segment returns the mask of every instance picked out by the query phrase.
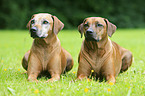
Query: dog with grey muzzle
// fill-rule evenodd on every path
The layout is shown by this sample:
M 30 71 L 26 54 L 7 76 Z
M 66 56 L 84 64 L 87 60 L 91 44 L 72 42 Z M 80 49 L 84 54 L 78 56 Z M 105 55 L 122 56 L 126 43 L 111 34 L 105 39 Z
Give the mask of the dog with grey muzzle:
M 31 48 L 25 55 L 22 60 L 22 65 L 25 70 L 27 70 L 28 78 L 29 81 L 38 81 L 37 78 L 40 74 L 46 74 L 46 73 L 50 74 L 51 78 L 47 80 L 50 81 L 55 81 L 60 79 L 60 75 L 71 70 L 73 66 L 73 60 L 71 56 L 66 50 L 62 48 L 59 40 L 57 36 L 58 32 L 63 29 L 64 25 L 57 17 L 50 14 L 44 13 L 40 13 L 38 14 L 34 14 L 31 19 L 28 23 L 27 26 L 29 29 L 30 34 L 31 36 L 34 40 Z

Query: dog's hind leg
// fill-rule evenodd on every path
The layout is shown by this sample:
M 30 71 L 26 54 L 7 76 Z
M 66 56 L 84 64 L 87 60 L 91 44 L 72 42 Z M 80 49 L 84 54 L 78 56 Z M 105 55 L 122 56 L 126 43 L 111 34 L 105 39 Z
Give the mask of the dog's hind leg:
M 71 54 L 64 49 L 62 50 L 64 51 L 67 62 L 66 67 L 64 72 L 68 72 L 69 71 L 73 68 L 74 62 L 72 57 Z
M 67 63 L 65 71 L 67 72 L 71 70 L 73 67 L 74 62 L 73 61 L 72 57 L 67 57 Z
M 133 57 L 131 52 L 127 50 L 125 50 L 124 52 L 123 50 L 122 59 L 122 65 L 120 73 L 121 71 L 121 73 L 125 71 L 131 66 Z
M 30 49 L 27 53 L 26 52 L 22 60 L 22 65 L 25 70 L 27 70 L 28 66 L 28 58 L 30 53 Z

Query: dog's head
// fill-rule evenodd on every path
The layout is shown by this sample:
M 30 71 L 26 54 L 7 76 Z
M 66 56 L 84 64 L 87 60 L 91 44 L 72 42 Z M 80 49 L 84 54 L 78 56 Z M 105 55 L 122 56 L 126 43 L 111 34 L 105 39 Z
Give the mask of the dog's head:
M 29 30 L 32 38 L 44 38 L 50 35 L 51 34 L 58 34 L 59 31 L 63 29 L 64 25 L 56 16 L 52 16 L 51 14 L 45 13 L 38 13 L 40 14 L 35 14 L 32 16 L 30 21 L 28 22 L 27 27 Z
M 86 40 L 89 41 L 97 41 L 97 42 L 101 40 L 103 40 L 101 39 L 107 36 L 107 33 L 110 38 L 115 31 L 116 30 L 116 26 L 108 21 L 107 19 L 99 17 L 88 17 L 90 18 L 86 18 L 83 22 L 83 23 L 78 26 L 78 29 L 81 34 L 81 38 L 83 35 L 84 34 Z

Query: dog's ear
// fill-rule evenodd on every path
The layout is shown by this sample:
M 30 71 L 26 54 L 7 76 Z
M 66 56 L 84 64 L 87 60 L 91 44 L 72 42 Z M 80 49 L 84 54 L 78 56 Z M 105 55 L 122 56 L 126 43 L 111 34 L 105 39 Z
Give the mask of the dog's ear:
M 104 19 L 106 23 L 107 27 L 107 32 L 109 37 L 111 37 L 116 30 L 117 27 L 115 25 L 111 23 L 106 19 Z
M 57 35 L 59 31 L 63 29 L 64 28 L 64 24 L 55 16 L 52 16 L 53 22 L 53 32 Z
M 78 27 L 78 31 L 80 32 L 81 36 L 82 39 L 83 33 L 83 23 L 81 23 Z
M 30 19 L 26 26 L 29 30 L 30 28 L 31 20 Z M 35 15 L 35 14 L 30 18 L 33 19 Z
M 28 30 L 30 27 L 30 25 L 31 21 L 30 19 L 26 26 Z

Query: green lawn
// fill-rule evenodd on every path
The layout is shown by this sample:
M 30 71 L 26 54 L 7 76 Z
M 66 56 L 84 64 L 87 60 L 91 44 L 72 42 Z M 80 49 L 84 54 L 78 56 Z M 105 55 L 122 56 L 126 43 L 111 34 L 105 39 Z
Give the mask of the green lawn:
M 10 96 L 14 95 L 19 96 L 70 96 L 95 96 L 93 95 L 100 96 L 145 96 L 145 75 L 141 73 L 145 72 L 145 29 L 117 29 L 116 33 L 113 35 L 111 39 L 116 42 L 123 47 L 130 50 L 133 54 L 134 58 L 134 61 L 132 65 L 129 69 L 129 70 L 119 75 L 116 80 L 116 84 L 114 85 L 110 85 L 105 82 L 91 81 L 90 82 L 86 80 L 73 82 L 76 78 L 77 69 L 78 65 L 77 60 L 81 45 L 83 39 L 79 37 L 81 37 L 78 31 L 76 30 L 65 30 L 60 32 L 58 36 L 61 42 L 61 44 L 64 48 L 70 52 L 74 60 L 74 66 L 72 70 L 68 73 L 65 75 L 61 76 L 61 80 L 53 83 L 46 83 L 47 78 L 43 77 L 38 79 L 38 80 L 43 82 L 38 83 L 38 84 L 34 82 L 28 82 L 27 79 L 27 74 L 21 74 L 25 72 L 21 65 L 21 60 L 26 51 L 30 49 L 31 48 L 32 40 L 28 32 L 29 31 L 15 30 L 0 30 L 0 96 Z

